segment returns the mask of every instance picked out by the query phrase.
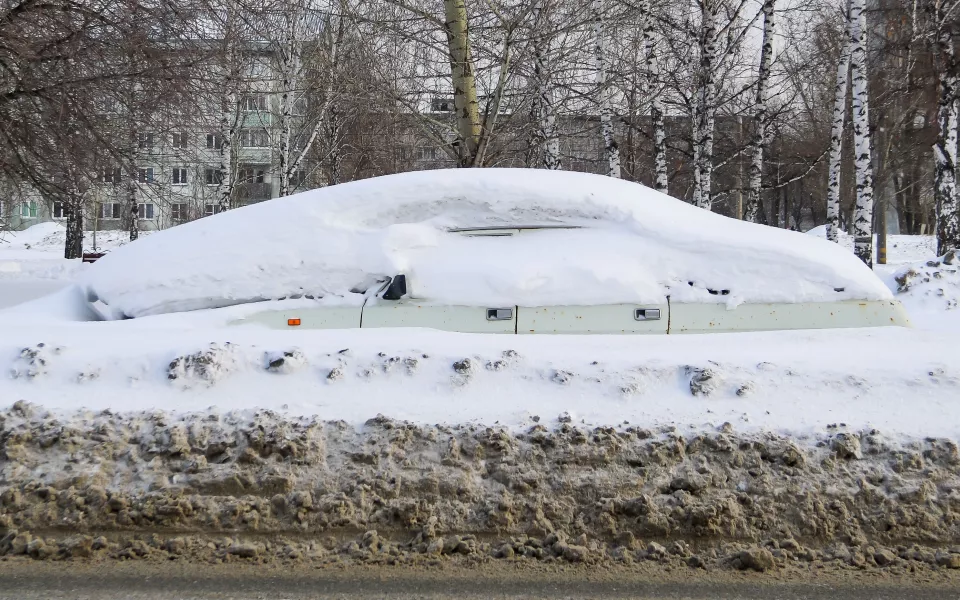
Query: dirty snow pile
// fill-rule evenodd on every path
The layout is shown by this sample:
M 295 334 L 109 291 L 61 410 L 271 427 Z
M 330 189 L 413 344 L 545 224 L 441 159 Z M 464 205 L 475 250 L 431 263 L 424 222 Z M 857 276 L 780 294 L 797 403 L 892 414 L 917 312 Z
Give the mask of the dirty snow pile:
M 503 169 L 480 169 L 407 173 L 339 185 L 224 213 L 164 231 L 110 253 L 83 275 L 87 293 L 129 317 L 231 305 L 252 300 L 283 298 L 300 294 L 327 298 L 327 302 L 352 303 L 363 297 L 353 291 L 373 277 L 406 274 L 411 297 L 439 303 L 536 306 L 553 304 L 662 303 L 666 297 L 685 302 L 796 302 L 891 298 L 889 290 L 846 250 L 809 236 L 736 221 L 702 210 L 636 184 L 590 174 Z M 452 227 L 563 225 L 577 228 L 551 229 L 504 237 L 468 237 L 449 232 Z
M 918 262 L 901 267 L 890 275 L 896 288 L 898 298 L 909 310 L 914 322 L 923 327 L 960 331 L 960 311 L 957 306 L 960 301 L 960 258 L 952 250 L 942 257 Z

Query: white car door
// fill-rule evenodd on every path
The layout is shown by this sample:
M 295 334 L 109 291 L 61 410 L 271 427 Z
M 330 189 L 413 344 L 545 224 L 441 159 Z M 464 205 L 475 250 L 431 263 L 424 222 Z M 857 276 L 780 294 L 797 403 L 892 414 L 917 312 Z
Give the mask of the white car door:
M 615 305 L 517 307 L 517 333 L 522 334 L 666 334 L 669 320 L 669 308 L 667 304 L 653 305 L 613 304 Z
M 364 306 L 362 316 L 361 328 L 394 327 L 419 327 L 450 331 L 473 333 L 516 333 L 516 307 L 482 307 L 436 304 L 408 299 L 403 299 L 394 302 L 384 301 Z

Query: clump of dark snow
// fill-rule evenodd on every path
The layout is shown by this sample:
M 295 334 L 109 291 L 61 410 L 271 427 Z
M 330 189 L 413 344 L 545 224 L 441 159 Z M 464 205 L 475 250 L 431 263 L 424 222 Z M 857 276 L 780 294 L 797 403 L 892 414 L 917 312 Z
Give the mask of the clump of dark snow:
M 945 308 L 950 309 L 956 308 L 960 299 L 960 259 L 955 252 L 951 251 L 940 258 L 912 265 L 902 269 L 895 274 L 895 280 L 897 284 L 897 293 L 909 295 L 917 297 L 939 299 L 945 303 Z
M 716 370 L 709 368 L 687 367 L 687 371 L 691 377 L 689 385 L 691 393 L 695 396 L 707 396 L 711 395 L 719 390 L 723 382 L 721 375 Z
M 287 374 L 295 372 L 307 364 L 307 359 L 303 352 L 297 348 L 293 348 L 282 352 L 268 352 L 265 356 L 266 370 L 276 373 Z
M 228 342 L 223 344 L 211 343 L 208 349 L 177 357 L 169 363 L 167 370 L 167 376 L 169 380 L 179 382 L 186 385 L 196 382 L 200 382 L 212 385 L 235 369 L 238 362 L 235 346 Z
M 58 347 L 52 348 L 41 342 L 33 346 L 22 349 L 19 355 L 15 360 L 10 371 L 13 378 L 25 378 L 32 379 L 46 374 L 51 356 L 59 354 L 62 349 Z

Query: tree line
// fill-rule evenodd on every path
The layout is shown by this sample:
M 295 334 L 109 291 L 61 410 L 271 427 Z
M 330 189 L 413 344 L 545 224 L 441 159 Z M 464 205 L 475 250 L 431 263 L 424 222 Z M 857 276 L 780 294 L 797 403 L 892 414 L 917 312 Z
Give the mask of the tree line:
M 844 230 L 854 237 L 857 256 L 871 263 L 874 232 L 891 224 L 906 233 L 935 232 L 941 254 L 960 246 L 957 188 L 958 60 L 956 54 L 960 0 L 811 0 L 789 4 L 782 0 L 590 0 L 5 0 L 0 13 L 0 188 L 7 200 L 26 188 L 61 206 L 68 228 L 66 257 L 80 256 L 84 226 L 105 184 L 122 207 L 131 239 L 138 237 L 143 198 L 160 193 L 143 164 L 161 145 L 185 163 L 196 164 L 214 213 L 242 205 L 245 185 L 265 178 L 242 165 L 244 147 L 267 147 L 277 195 L 415 168 L 516 166 L 590 171 L 637 181 L 708 210 L 781 228 L 826 223 L 832 241 Z M 263 130 L 250 128 L 251 115 L 268 114 Z M 189 176 L 179 172 L 166 175 L 174 185 Z

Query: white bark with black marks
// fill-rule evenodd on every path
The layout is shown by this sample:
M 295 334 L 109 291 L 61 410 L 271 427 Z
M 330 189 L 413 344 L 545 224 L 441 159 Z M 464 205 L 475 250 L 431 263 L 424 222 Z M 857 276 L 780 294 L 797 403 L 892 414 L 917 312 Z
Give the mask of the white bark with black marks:
M 693 203 L 707 210 L 712 210 L 712 188 L 713 154 L 716 107 L 716 71 L 719 62 L 717 25 L 719 6 L 718 0 L 702 0 L 701 9 L 701 34 L 699 38 L 699 61 L 697 99 L 695 103 L 695 113 L 692 125 L 693 129 L 694 180 Z
M 935 161 L 935 184 L 934 191 L 936 203 L 937 225 L 936 229 L 938 254 L 942 255 L 952 250 L 960 249 L 960 201 L 957 188 L 958 128 L 958 96 L 960 92 L 959 67 L 954 45 L 954 22 L 940 22 L 937 43 L 938 73 L 939 77 L 938 92 L 938 136 L 934 147 Z M 940 2 L 938 0 L 936 14 L 938 21 L 942 19 Z
M 827 220 L 826 227 L 827 239 L 838 243 L 840 226 L 840 183 L 842 159 L 842 142 L 846 115 L 850 56 L 851 52 L 850 17 L 850 4 L 848 0 L 846 22 L 840 57 L 837 69 L 829 157 L 827 192 Z
M 126 177 L 126 213 L 128 220 L 129 241 L 133 241 L 139 238 L 138 181 L 138 169 L 137 165 L 140 157 L 139 150 L 139 132 L 134 128 L 130 130 L 129 139 L 130 149 L 128 155 L 128 161 Z
M 645 72 L 646 82 L 646 95 L 650 102 L 651 125 L 653 132 L 654 173 L 653 182 L 654 189 L 663 193 L 668 193 L 669 187 L 666 148 L 666 132 L 664 110 L 660 87 L 661 81 L 656 34 L 654 30 L 654 21 L 650 0 L 643 0 L 640 6 L 643 22 L 643 36 L 646 58 Z
M 615 137 L 609 96 L 610 92 L 606 74 L 606 67 L 604 45 L 604 11 L 603 0 L 592 0 L 594 27 L 594 58 L 601 134 L 604 147 L 604 153 L 608 176 L 620 179 L 621 173 L 620 156 L 618 144 Z
M 445 27 L 448 43 L 448 52 L 451 70 L 459 143 L 459 161 L 461 167 L 482 166 L 476 163 L 480 155 L 481 125 L 475 74 L 470 48 L 468 18 L 464 0 L 444 0 L 445 20 Z
M 535 120 L 534 137 L 534 152 L 538 165 L 546 169 L 557 170 L 561 169 L 560 144 L 556 129 L 556 121 L 551 76 L 552 63 L 550 59 L 552 34 L 552 26 L 543 2 L 539 2 L 534 10 L 534 22 L 537 28 L 533 42 L 535 96 L 533 100 L 533 116 Z
M 764 0 L 762 10 L 764 17 L 763 33 L 755 99 L 754 128 L 750 151 L 749 179 L 746 197 L 746 215 L 737 215 L 737 219 L 743 216 L 748 221 L 755 222 L 760 204 L 764 155 L 768 140 L 767 128 L 768 120 L 769 81 L 773 57 L 773 39 L 775 32 L 775 0 Z
M 850 18 L 851 26 L 850 41 L 851 45 L 852 117 L 854 140 L 856 178 L 856 204 L 854 218 L 854 253 L 866 264 L 872 267 L 873 257 L 872 217 L 873 213 L 873 182 L 871 142 L 869 124 L 869 104 L 868 75 L 866 55 L 866 25 L 865 0 L 851 0 Z
M 219 169 L 219 180 L 217 184 L 217 202 L 220 211 L 225 211 L 231 208 L 233 192 L 235 181 L 233 148 L 237 135 L 239 104 L 238 95 L 234 89 L 235 81 L 232 73 L 227 82 L 227 88 L 221 98 L 221 115 L 219 131 L 220 141 L 219 156 L 220 160 Z
M 285 16 L 287 21 L 284 33 L 284 38 L 279 45 L 278 52 L 280 61 L 281 89 L 280 124 L 278 160 L 279 182 L 278 196 L 283 197 L 289 195 L 292 171 L 290 167 L 292 160 L 291 142 L 293 111 L 297 90 L 297 84 L 299 77 L 301 54 L 298 36 L 299 26 L 299 15 L 293 8 Z

